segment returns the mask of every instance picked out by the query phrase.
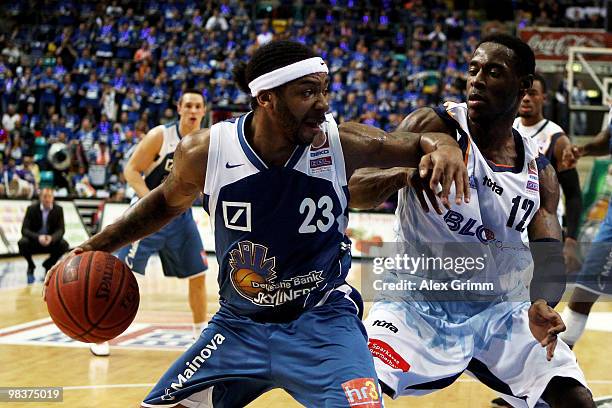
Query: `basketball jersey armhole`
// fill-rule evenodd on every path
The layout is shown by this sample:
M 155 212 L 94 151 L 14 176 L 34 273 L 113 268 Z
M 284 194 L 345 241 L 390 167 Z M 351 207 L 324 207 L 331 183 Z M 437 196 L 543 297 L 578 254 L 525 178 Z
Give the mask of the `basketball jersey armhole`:
M 215 181 L 217 178 L 217 171 L 219 164 L 220 151 L 219 140 L 219 127 L 222 124 L 210 127 L 209 140 L 209 145 L 206 169 L 206 174 L 203 192 L 205 195 L 210 196 L 215 187 Z
M 162 129 L 162 142 L 160 148 L 155 157 L 155 159 L 151 165 L 143 172 L 143 178 L 145 178 L 151 174 L 165 159 L 168 152 L 168 145 L 170 142 L 170 136 L 167 132 L 167 128 L 164 126 Z
M 337 125 L 335 121 L 332 116 L 331 120 L 333 120 L 333 126 L 327 126 L 328 130 L 327 137 L 329 138 L 329 142 L 332 149 L 336 165 L 336 170 L 337 176 L 339 181 L 342 186 L 346 186 L 348 183 L 346 173 L 346 169 L 344 157 L 341 143 L 339 135 L 339 131 Z

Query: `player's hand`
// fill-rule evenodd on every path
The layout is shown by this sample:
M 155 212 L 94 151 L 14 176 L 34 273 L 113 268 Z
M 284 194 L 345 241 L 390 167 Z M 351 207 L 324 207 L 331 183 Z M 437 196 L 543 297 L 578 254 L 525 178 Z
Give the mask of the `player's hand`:
M 415 192 L 423 210 L 427 213 L 429 212 L 429 205 L 441 216 L 443 213 L 439 201 L 434 191 L 430 188 L 427 180 L 420 177 L 419 172 L 415 169 L 407 169 L 407 185 L 411 187 Z M 428 205 L 426 198 L 428 199 L 430 204 Z
M 581 146 L 573 145 L 567 145 L 563 151 L 562 158 L 562 162 L 564 167 L 568 168 L 572 168 L 576 166 L 577 160 L 584 155 L 584 151 Z
M 564 260 L 566 265 L 566 269 L 567 273 L 573 273 L 578 271 L 581 266 L 581 262 L 578 256 L 578 244 L 576 240 L 572 238 L 566 238 L 564 245 L 563 252 Z
M 469 202 L 470 194 L 467 170 L 463 160 L 463 153 L 459 147 L 450 145 L 441 145 L 436 148 L 436 150 L 423 156 L 419 164 L 419 176 L 424 179 L 431 173 L 429 180 L 429 188 L 433 191 L 437 191 L 439 183 L 443 186 L 439 195 L 444 206 L 450 210 L 449 198 L 451 185 L 454 183 L 456 192 L 455 201 L 458 206 L 462 200 L 467 203 Z
M 59 265 L 66 260 L 86 251 L 83 247 L 76 247 L 71 251 L 66 254 L 59 259 L 53 267 L 47 271 L 44 281 L 42 294 L 44 302 L 46 300 L 46 292 L 51 278 L 56 271 Z
M 547 360 L 551 361 L 554 355 L 554 351 L 556 347 L 558 334 L 566 330 L 566 327 L 560 315 L 542 299 L 539 299 L 530 306 L 528 313 L 529 323 L 529 327 L 535 339 L 539 341 L 542 347 L 546 347 L 547 353 Z

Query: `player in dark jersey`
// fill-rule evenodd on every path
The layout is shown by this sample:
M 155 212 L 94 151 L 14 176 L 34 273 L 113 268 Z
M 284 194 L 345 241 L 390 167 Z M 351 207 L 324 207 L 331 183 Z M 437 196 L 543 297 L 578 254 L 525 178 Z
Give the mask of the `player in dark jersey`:
M 185 137 L 176 149 L 174 166 L 166 181 L 137 203 L 125 216 L 74 250 L 72 255 L 88 249 L 110 251 L 158 230 L 177 215 L 183 213 L 201 191 L 205 191 L 205 207 L 211 215 L 219 264 L 220 308 L 194 345 L 173 364 L 141 405 L 145 407 L 158 406 L 196 407 L 213 406 L 242 407 L 267 390 L 281 387 L 305 406 L 337 406 L 382 407 L 382 399 L 361 319 L 362 302 L 357 291 L 344 282 L 350 266 L 350 241 L 346 238 L 348 190 L 347 180 L 356 169 L 366 166 L 419 166 L 424 175 L 431 170 L 433 186 L 441 182 L 445 201 L 453 184 L 457 187 L 456 200 L 461 201 L 468 182 L 460 148 L 450 136 L 436 133 L 388 133 L 372 127 L 350 122 L 338 127 L 328 114 L 328 66 L 313 50 L 297 42 L 278 41 L 259 48 L 247 65 L 239 64 L 233 72 L 242 90 L 250 93 L 253 111 L 234 121 L 223 122 Z
M 206 305 L 205 272 L 208 267 L 203 245 L 191 209 L 187 209 L 184 213 L 155 233 L 120 249 L 116 255 L 138 274 L 144 275 L 149 256 L 159 253 L 165 276 L 189 279 L 189 303 L 193 318 L 193 337 L 197 338 L 205 326 L 206 318 Z M 194 89 L 186 89 L 179 99 L 177 107 L 179 119 L 166 125 L 160 125 L 150 130 L 138 144 L 126 165 L 124 175 L 129 185 L 135 192 L 136 196 L 133 202 L 145 196 L 164 181 L 172 169 L 175 150 L 183 136 L 200 129 L 202 120 L 206 112 L 205 100 L 201 92 Z M 110 345 L 106 342 L 99 344 L 91 344 L 90 351 L 97 356 L 108 356 L 110 352 Z

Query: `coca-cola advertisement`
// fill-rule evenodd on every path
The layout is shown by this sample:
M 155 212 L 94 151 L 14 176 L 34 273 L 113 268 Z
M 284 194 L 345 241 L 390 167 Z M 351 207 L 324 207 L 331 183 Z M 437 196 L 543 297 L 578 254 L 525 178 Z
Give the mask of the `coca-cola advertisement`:
M 537 60 L 562 61 L 567 61 L 568 55 L 568 48 L 574 46 L 600 48 L 612 48 L 612 34 L 606 32 L 602 30 L 576 29 L 560 29 L 540 27 L 533 27 L 520 30 L 519 34 L 520 38 L 528 44 L 533 50 Z M 591 55 L 588 59 L 592 61 L 612 61 L 612 55 Z

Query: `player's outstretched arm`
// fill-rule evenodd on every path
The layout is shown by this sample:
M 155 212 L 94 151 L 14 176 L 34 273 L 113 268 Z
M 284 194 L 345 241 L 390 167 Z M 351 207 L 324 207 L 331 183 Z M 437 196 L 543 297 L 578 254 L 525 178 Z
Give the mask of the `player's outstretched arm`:
M 174 164 L 171 172 L 166 180 L 127 211 L 122 217 L 86 242 L 81 246 L 86 250 L 101 250 L 110 252 L 159 230 L 176 216 L 190 208 L 193 202 L 204 188 L 205 172 L 208 155 L 209 137 L 209 129 L 204 129 L 184 137 L 179 144 L 174 155 Z
M 163 126 L 157 126 L 149 131 L 139 143 L 127 163 L 124 170 L 124 175 L 127 182 L 134 190 L 140 199 L 150 192 L 143 178 L 142 173 L 148 169 L 155 160 L 161 149 L 163 142 Z
M 184 137 L 175 151 L 173 168 L 165 182 L 141 199 L 120 218 L 115 222 L 70 252 L 64 259 L 86 251 L 98 250 L 112 252 L 130 243 L 140 239 L 160 229 L 175 217 L 190 208 L 193 202 L 204 188 L 205 172 L 208 157 L 209 139 L 209 129 L 203 129 Z M 45 298 L 47 284 L 57 268 L 57 264 L 46 273 L 43 289 L 43 299 Z
M 69 253 L 66 257 L 70 257 L 82 252 L 96 250 L 112 252 L 130 243 L 140 239 L 160 229 L 175 217 L 190 208 L 193 202 L 204 188 L 205 174 L 208 155 L 209 141 L 209 129 L 204 129 L 184 137 L 175 151 L 173 168 L 165 182 L 156 188 L 133 206 L 119 219 Z M 57 265 L 50 269 L 45 278 L 43 293 L 44 298 L 49 280 L 57 268 Z
M 393 193 L 405 186 L 411 186 L 419 190 L 418 196 L 425 211 L 429 210 L 424 198 L 426 194 L 435 210 L 440 212 L 434 192 L 437 186 L 437 180 L 430 179 L 428 183 L 418 177 L 414 169 L 406 168 L 393 168 L 389 169 L 371 168 L 357 168 L 351 169 L 347 163 L 347 171 L 352 174 L 349 184 L 351 199 L 350 206 L 354 208 L 366 209 L 373 208 L 379 205 Z M 391 134 L 390 144 L 403 144 L 401 139 L 406 138 L 411 142 L 405 147 L 390 147 L 395 153 L 403 150 L 403 154 L 412 156 L 436 151 L 435 141 L 426 136 L 422 138 L 415 133 L 430 132 L 443 133 L 449 135 L 455 133 L 438 116 L 431 108 L 422 108 L 407 116 L 395 132 Z M 442 139 L 442 144 L 447 143 L 449 147 L 457 147 L 457 143 L 448 136 Z M 465 172 L 465 180 L 461 183 L 466 194 L 466 199 L 469 199 L 469 188 L 467 188 L 467 172 Z M 428 173 L 431 163 L 427 157 L 422 163 Z M 347 158 L 350 154 L 350 149 L 347 155 L 347 148 L 343 141 L 343 148 Z M 366 137 L 360 140 L 366 144 L 370 142 Z M 403 159 L 394 156 L 391 160 Z M 357 159 L 368 159 L 359 155 Z M 449 205 L 447 200 L 443 200 L 444 204 Z M 465 167 L 462 162 L 461 167 L 465 171 Z M 457 202 L 462 198 L 457 195 Z M 384 163 L 382 167 L 389 167 Z M 400 140 L 395 140 L 398 135 Z M 381 143 L 379 140 L 373 143 Z M 383 163 L 387 160 L 383 157 Z M 358 141 L 361 136 L 357 135 Z M 447 181 L 452 182 L 452 178 Z
M 602 156 L 610 153 L 610 140 L 611 136 L 610 131 L 610 126 L 597 134 L 595 138 L 590 142 L 582 146 L 574 145 L 567 146 L 564 150 L 563 155 L 563 161 L 564 165 L 569 167 L 574 166 L 578 159 L 583 156 Z
M 553 309 L 563 295 L 566 285 L 566 277 L 561 240 L 562 236 L 561 229 L 556 214 L 559 198 L 559 184 L 556 177 L 556 173 L 552 166 L 549 164 L 539 171 L 540 207 L 528 227 L 528 232 L 534 265 L 533 277 L 530 286 L 530 293 L 532 304 L 529 310 L 529 325 L 533 335 L 547 350 L 547 359 L 552 360 L 557 341 L 557 335 L 565 330 L 565 326 L 559 314 Z

